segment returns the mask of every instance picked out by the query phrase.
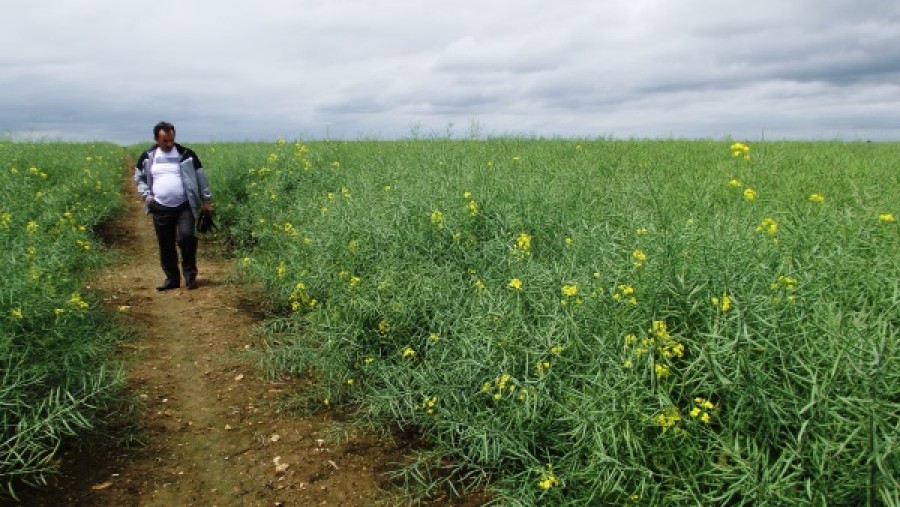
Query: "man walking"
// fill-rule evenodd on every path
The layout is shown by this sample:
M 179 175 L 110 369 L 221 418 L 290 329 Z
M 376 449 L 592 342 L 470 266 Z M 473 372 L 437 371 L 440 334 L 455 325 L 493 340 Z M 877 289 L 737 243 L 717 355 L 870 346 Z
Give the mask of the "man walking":
M 188 289 L 197 289 L 197 274 L 196 257 L 198 240 L 195 234 L 195 225 L 200 209 L 211 211 L 211 192 L 200 160 L 194 151 L 175 142 L 176 131 L 173 123 L 161 122 L 152 127 L 155 144 L 143 152 L 135 166 L 134 179 L 139 193 L 145 204 L 145 211 L 153 215 L 153 222 L 159 246 L 160 263 L 166 278 L 157 290 L 162 291 L 179 288 L 181 279 L 179 272 L 177 246 L 181 253 L 181 269 Z

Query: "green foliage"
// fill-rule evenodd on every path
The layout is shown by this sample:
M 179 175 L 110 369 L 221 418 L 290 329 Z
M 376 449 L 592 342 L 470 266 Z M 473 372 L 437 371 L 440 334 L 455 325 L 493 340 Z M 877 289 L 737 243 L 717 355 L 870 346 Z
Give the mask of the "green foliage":
M 746 148 L 722 142 L 497 139 L 487 141 L 339 142 L 215 145 L 204 158 L 215 187 L 222 221 L 238 250 L 241 273 L 264 284 L 274 306 L 270 366 L 274 373 L 315 379 L 308 406 L 352 404 L 373 420 L 419 430 L 433 450 L 409 468 L 407 478 L 428 490 L 450 477 L 454 488 L 489 480 L 502 504 L 629 505 L 898 505 L 900 382 L 897 344 L 900 256 L 896 196 L 900 194 L 897 144 L 763 143 Z
M 0 265 L 0 406 L 0 482 L 9 493 L 16 482 L 40 483 L 51 468 L 50 460 L 64 437 L 77 435 L 94 426 L 97 417 L 121 385 L 121 375 L 104 367 L 111 345 L 121 334 L 83 287 L 85 279 L 108 261 L 91 229 L 118 210 L 121 203 L 118 187 L 120 183 L 121 150 L 111 145 L 28 144 L 0 143 L 0 250 L 5 258 Z

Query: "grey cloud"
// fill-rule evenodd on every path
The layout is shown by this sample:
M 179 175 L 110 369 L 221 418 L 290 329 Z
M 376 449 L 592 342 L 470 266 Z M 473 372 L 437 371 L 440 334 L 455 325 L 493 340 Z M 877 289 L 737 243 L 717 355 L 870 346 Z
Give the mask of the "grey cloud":
M 715 0 L 680 2 L 566 0 L 552 3 L 530 0 L 501 5 L 472 0 L 374 3 L 361 0 L 296 4 L 287 0 L 156 2 L 154 8 L 109 0 L 86 0 L 76 3 L 55 0 L 50 5 L 20 2 L 5 7 L 5 18 L 17 20 L 0 33 L 0 44 L 11 50 L 0 56 L 0 132 L 52 132 L 71 139 L 98 136 L 122 143 L 147 141 L 149 126 L 161 119 L 173 120 L 187 139 L 257 139 L 284 136 L 392 136 L 409 134 L 409 124 L 442 127 L 477 122 L 491 132 L 530 132 L 542 135 L 695 136 L 758 136 L 763 127 L 775 137 L 855 136 L 859 131 L 878 138 L 900 138 L 896 123 L 900 93 L 900 4 L 868 0 L 850 3 L 836 0 L 761 0 L 736 6 Z

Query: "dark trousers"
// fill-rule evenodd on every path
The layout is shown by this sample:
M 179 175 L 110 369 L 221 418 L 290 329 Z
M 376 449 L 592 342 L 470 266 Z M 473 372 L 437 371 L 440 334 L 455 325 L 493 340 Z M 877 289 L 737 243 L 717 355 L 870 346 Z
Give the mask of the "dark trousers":
M 175 282 L 180 283 L 176 245 L 181 252 L 181 270 L 187 280 L 195 279 L 197 274 L 196 257 L 198 241 L 194 231 L 195 220 L 189 204 L 185 203 L 175 208 L 164 206 L 155 202 L 150 205 L 150 210 L 153 216 L 153 222 L 158 242 L 161 267 L 167 279 Z

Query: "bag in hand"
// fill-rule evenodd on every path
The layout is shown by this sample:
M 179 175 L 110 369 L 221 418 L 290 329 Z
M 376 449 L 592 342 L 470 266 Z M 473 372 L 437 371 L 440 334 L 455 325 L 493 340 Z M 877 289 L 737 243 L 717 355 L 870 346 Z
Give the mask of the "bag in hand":
M 212 232 L 213 230 L 217 228 L 214 222 L 213 211 L 201 210 L 200 215 L 197 221 L 196 227 L 199 232 L 204 233 Z

